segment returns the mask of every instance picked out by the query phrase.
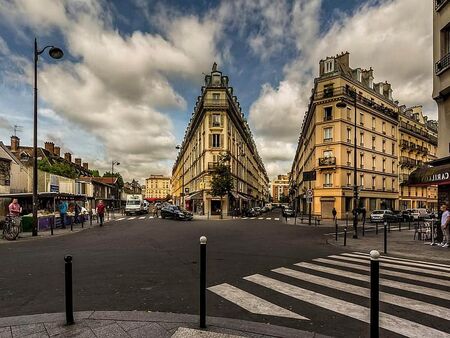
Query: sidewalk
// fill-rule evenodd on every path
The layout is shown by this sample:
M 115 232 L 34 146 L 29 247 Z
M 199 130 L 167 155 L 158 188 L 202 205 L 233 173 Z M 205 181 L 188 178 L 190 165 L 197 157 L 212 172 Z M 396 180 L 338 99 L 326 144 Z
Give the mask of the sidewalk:
M 213 317 L 206 317 L 207 329 L 199 330 L 199 317 L 195 315 L 154 312 L 129 311 L 125 312 L 113 311 L 86 311 L 75 313 L 75 325 L 65 326 L 65 313 L 31 315 L 0 318 L 0 338 L 27 337 L 144 337 L 161 338 L 165 337 L 182 338 L 192 337 L 209 338 L 264 337 L 326 338 L 326 336 L 304 331 L 262 323 L 244 321 L 233 319 Z
M 450 252 L 449 248 L 442 248 L 438 246 L 430 246 L 431 241 L 414 240 L 414 226 L 409 231 L 407 223 L 402 225 L 402 230 L 398 232 L 398 224 L 391 224 L 391 232 L 387 232 L 387 254 L 399 257 L 426 261 L 430 260 L 447 264 L 450 264 Z M 335 240 L 335 233 L 334 231 L 327 234 L 327 243 L 333 245 L 353 251 L 368 253 L 372 250 L 377 250 L 384 255 L 384 229 L 383 224 L 379 225 L 379 229 L 378 236 L 375 232 L 375 226 L 371 224 L 366 224 L 365 237 L 362 236 L 362 225 L 359 223 L 358 232 L 358 239 L 353 239 L 352 225 L 350 224 L 348 228 L 346 247 L 343 246 L 344 239 L 343 226 L 339 226 L 339 234 L 337 243 Z
M 55 237 L 72 234 L 91 228 L 99 226 L 99 223 L 97 223 L 97 220 L 93 220 L 92 225 L 90 225 L 90 221 L 84 221 L 84 227 L 81 223 L 73 225 L 73 229 L 72 231 L 70 225 L 67 225 L 65 229 L 57 228 L 53 230 L 53 235 L 52 237 L 50 229 L 45 231 L 39 231 L 37 237 L 33 237 L 31 232 L 21 232 L 16 240 L 11 241 L 1 238 L 1 232 L 0 235 L 0 244 L 11 243 L 16 243 L 33 240 Z M 110 222 L 118 218 L 122 217 L 122 213 L 117 213 L 109 216 L 105 215 L 104 225 L 106 225 Z

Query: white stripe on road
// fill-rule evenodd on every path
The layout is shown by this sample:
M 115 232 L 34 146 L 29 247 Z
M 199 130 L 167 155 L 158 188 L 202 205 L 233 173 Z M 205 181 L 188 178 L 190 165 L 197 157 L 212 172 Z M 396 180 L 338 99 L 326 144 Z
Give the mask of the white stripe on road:
M 143 217 L 139 217 L 139 219 L 145 219 L 145 216 L 141 216 Z
M 253 220 L 257 218 L 255 217 L 251 217 L 253 218 L 249 218 Z
M 266 220 L 271 220 L 271 218 L 266 218 Z
M 379 258 L 380 261 L 384 261 L 386 262 L 393 263 L 410 266 L 423 267 L 430 268 L 434 269 L 448 272 L 450 271 L 450 267 L 443 264 L 442 265 L 429 263 L 421 261 L 407 261 L 409 262 L 403 261 L 395 261 L 395 262 L 390 259 L 390 257 L 384 257 L 384 256 Z M 347 256 L 352 257 L 363 259 L 367 258 L 367 259 L 371 258 L 369 256 L 365 257 L 360 256 L 362 255 L 345 253 L 343 255 Z
M 247 219 L 247 217 L 243 217 L 242 219 Z
M 397 257 L 387 256 L 381 256 L 380 259 L 394 261 L 399 263 L 401 263 L 397 261 L 406 262 L 423 263 L 428 265 L 431 266 L 438 266 L 445 267 L 450 269 L 450 265 L 445 264 L 435 263 L 423 261 L 407 259 Z M 362 255 L 360 256 L 365 256 L 369 257 L 369 254 L 359 252 L 355 252 L 352 254 Z
M 288 221 L 290 221 L 290 218 L 285 219 Z
M 153 216 L 149 216 L 150 219 L 153 219 L 155 217 Z
M 281 219 L 277 218 L 274 218 L 274 220 L 279 221 Z
M 129 218 L 127 219 L 129 220 L 133 220 L 137 217 L 131 217 Z
M 309 274 L 299 271 L 286 268 L 283 267 L 271 270 L 277 273 L 292 277 L 297 279 L 327 287 L 333 289 L 342 291 L 367 298 L 370 298 L 370 289 L 342 282 Z M 400 296 L 380 291 L 380 300 L 383 302 L 410 309 L 430 315 L 431 315 L 441 318 L 450 318 L 450 309 L 421 301 Z
M 445 280 L 431 277 L 427 277 L 415 274 L 411 274 L 380 268 L 380 274 L 384 275 L 393 276 L 409 279 L 416 281 L 420 281 L 433 284 L 444 285 L 442 286 L 450 287 L 450 281 Z M 363 265 L 353 264 L 335 261 L 331 261 L 326 259 L 314 259 L 314 261 L 328 263 L 365 271 L 370 271 L 370 267 L 369 264 Z M 343 257 L 335 255 L 331 255 L 330 258 L 335 258 L 343 260 L 354 260 L 348 257 Z M 381 263 L 381 267 L 385 267 L 385 265 Z
M 309 320 L 309 319 L 300 315 L 283 308 L 235 287 L 226 283 L 207 288 L 216 294 L 254 314 L 268 315 L 282 317 L 292 318 L 305 320 Z
M 380 264 L 380 266 L 388 268 L 392 268 L 402 270 L 411 271 L 428 274 L 440 277 L 446 278 L 450 278 L 450 273 L 442 271 L 431 270 L 433 269 L 431 268 L 438 269 L 443 269 L 445 268 L 435 267 L 430 267 L 427 269 L 409 266 L 406 266 L 400 265 L 396 263 L 395 264 L 391 263 L 384 263 L 384 259 Z M 344 257 L 340 257 L 340 259 L 356 262 L 364 264 L 368 264 L 370 260 L 359 257 L 361 258 Z
M 260 217 L 257 219 L 261 220 L 264 218 L 262 217 Z
M 243 278 L 249 281 L 294 298 L 320 307 L 361 321 L 366 323 L 370 323 L 370 313 L 369 308 L 338 299 L 285 283 L 262 275 L 257 274 Z M 410 337 L 444 337 L 448 338 L 448 334 L 444 332 L 401 318 L 388 314 L 380 312 L 380 327 L 399 334 Z
M 385 278 L 379 278 L 380 285 L 395 288 L 411 292 L 423 294 L 439 298 L 446 299 L 450 298 L 450 293 L 445 291 L 430 288 L 406 283 L 384 279 Z M 327 273 L 345 277 L 368 282 L 370 281 L 370 276 L 327 267 L 309 263 L 303 262 L 294 264 L 297 266 L 304 267 L 312 270 L 319 271 Z
M 117 221 L 120 221 L 125 219 L 125 217 L 124 217 L 117 219 Z

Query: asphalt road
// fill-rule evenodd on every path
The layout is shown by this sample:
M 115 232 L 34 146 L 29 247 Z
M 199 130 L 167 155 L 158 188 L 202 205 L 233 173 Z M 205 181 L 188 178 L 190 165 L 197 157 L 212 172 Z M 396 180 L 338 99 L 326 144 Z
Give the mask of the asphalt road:
M 42 240 L 0 244 L 0 317 L 28 314 L 59 312 L 64 311 L 64 254 L 73 254 L 74 294 L 75 310 L 144 310 L 194 314 L 198 313 L 199 283 L 199 237 L 204 235 L 208 237 L 207 252 L 208 257 L 207 282 L 208 287 L 226 283 L 308 318 L 304 320 L 268 315 L 255 314 L 210 291 L 207 295 L 207 316 L 225 317 L 264 322 L 342 337 L 366 336 L 368 325 L 347 315 L 307 301 L 299 300 L 243 279 L 247 276 L 259 274 L 299 286 L 308 285 L 308 289 L 336 299 L 355 303 L 367 307 L 368 299 L 324 288 L 317 284 L 305 283 L 270 271 L 282 267 L 292 268 L 296 262 L 310 262 L 314 258 L 343 253 L 339 248 L 326 244 L 324 236 L 330 229 L 293 226 L 272 219 L 280 215 L 276 211 L 263 216 L 272 220 L 247 219 L 214 221 L 195 220 L 188 222 L 157 219 L 126 219 L 112 222 L 102 228 L 97 227 L 74 234 Z M 398 307 L 384 306 L 390 313 L 398 313 Z M 438 305 L 449 308 L 449 302 L 437 299 Z M 403 316 L 415 321 L 414 313 Z M 335 276 L 335 280 L 349 281 L 341 276 Z M 386 336 L 398 336 L 391 332 L 383 331 Z M 440 324 L 436 321 L 436 328 L 442 328 Z M 424 321 L 428 322 L 430 317 L 426 315 Z M 358 282 L 362 286 L 368 286 L 363 282 Z

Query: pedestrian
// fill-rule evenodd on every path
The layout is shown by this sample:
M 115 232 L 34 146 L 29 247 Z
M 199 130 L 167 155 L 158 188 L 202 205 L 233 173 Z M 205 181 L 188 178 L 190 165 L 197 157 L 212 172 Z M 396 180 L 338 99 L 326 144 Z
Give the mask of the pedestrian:
M 68 205 L 66 201 L 61 201 L 59 205 L 59 209 L 61 222 L 61 227 L 64 229 L 66 226 L 66 222 L 68 207 Z
M 365 207 L 363 207 L 361 211 L 362 217 L 362 222 L 364 226 L 365 224 L 366 218 L 366 214 L 367 212 Z
M 80 223 L 79 217 L 81 210 L 81 208 L 77 202 L 75 200 L 74 204 L 74 208 L 75 218 L 74 223 Z
M 156 203 L 155 203 L 153 207 L 153 216 L 156 218 L 158 218 L 158 209 Z
M 98 206 L 97 204 L 96 212 L 97 210 L 97 215 L 99 218 L 100 222 L 100 226 L 103 226 L 104 216 L 105 210 L 105 206 L 102 199 L 101 201 L 100 199 Z
M 8 207 L 9 213 L 9 217 L 10 215 L 15 225 L 17 225 L 18 218 L 20 217 L 20 213 L 22 212 L 22 208 L 18 202 L 18 199 L 14 198 Z
M 335 224 L 337 220 L 336 216 L 337 218 L 337 212 L 335 208 L 336 207 L 333 207 L 332 212 L 333 217 L 333 221 Z
M 442 214 L 441 219 L 441 228 L 444 235 L 444 237 L 443 242 L 439 245 L 442 247 L 449 247 L 450 235 L 450 212 L 449 212 L 447 204 L 443 204 L 441 207 Z

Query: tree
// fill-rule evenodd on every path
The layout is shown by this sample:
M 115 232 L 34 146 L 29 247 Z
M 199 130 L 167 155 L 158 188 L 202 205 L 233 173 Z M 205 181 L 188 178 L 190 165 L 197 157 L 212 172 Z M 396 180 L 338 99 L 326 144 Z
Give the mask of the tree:
M 100 177 L 99 171 L 97 170 L 90 170 L 91 175 L 94 177 Z
M 211 187 L 211 194 L 214 196 L 219 196 L 221 200 L 221 218 L 223 218 L 223 197 L 229 194 L 233 188 L 233 179 L 232 177 L 229 163 L 230 159 L 230 154 L 219 154 L 219 160 L 214 172 L 212 176 Z
M 52 164 L 47 160 L 49 159 L 41 159 L 43 160 L 38 160 L 38 169 L 49 173 L 65 177 L 74 179 L 78 177 L 78 173 L 77 172 L 70 164 L 63 162 L 56 162 Z
M 111 172 L 108 171 L 103 174 L 103 177 L 117 177 L 118 181 L 117 179 L 118 188 L 121 189 L 123 188 L 124 184 L 124 182 L 122 177 L 120 173 L 116 173 L 116 171 L 112 176 Z

